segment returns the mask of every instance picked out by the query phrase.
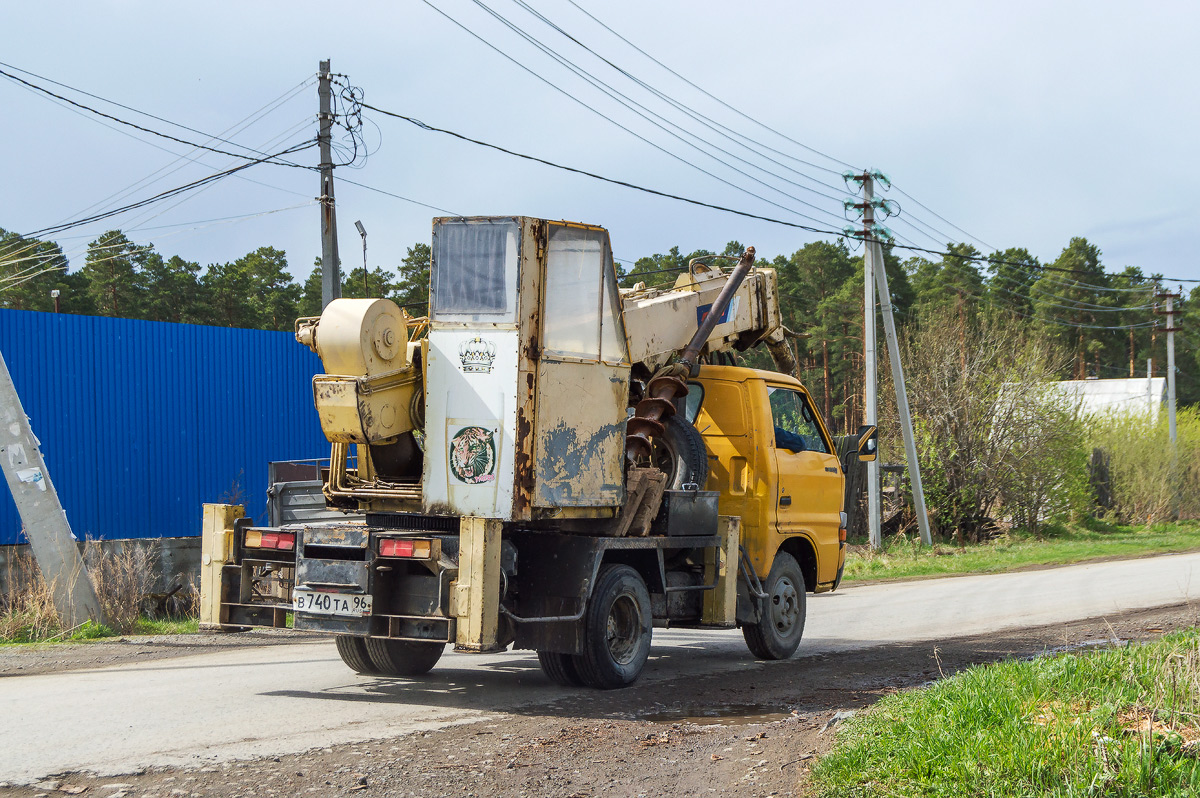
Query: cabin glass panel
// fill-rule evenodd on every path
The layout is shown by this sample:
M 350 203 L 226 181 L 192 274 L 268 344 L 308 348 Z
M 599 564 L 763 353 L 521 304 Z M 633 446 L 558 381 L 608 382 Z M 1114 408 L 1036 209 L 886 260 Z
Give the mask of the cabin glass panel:
M 606 237 L 603 231 L 557 226 L 551 226 L 549 230 L 547 252 L 544 309 L 544 338 L 546 354 L 593 360 L 600 359 L 602 276 L 606 248 Z
M 519 229 L 513 219 L 497 220 L 460 220 L 437 223 L 434 228 L 431 301 L 434 320 L 457 322 L 511 323 L 516 321 Z

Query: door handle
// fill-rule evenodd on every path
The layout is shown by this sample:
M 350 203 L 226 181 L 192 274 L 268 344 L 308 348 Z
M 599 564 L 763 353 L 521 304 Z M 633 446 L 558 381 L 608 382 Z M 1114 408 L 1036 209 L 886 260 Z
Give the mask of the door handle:
M 781 496 L 779 502 L 781 506 L 790 506 L 792 502 L 792 498 L 787 495 L 783 495 L 785 496 Z

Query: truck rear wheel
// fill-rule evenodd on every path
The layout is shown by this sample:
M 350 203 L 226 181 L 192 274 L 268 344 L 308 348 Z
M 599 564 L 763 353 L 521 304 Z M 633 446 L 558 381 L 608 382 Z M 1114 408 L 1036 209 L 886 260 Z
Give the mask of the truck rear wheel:
M 363 675 L 377 675 L 381 672 L 373 663 L 367 651 L 366 644 L 366 638 L 350 635 L 337 635 L 335 639 L 336 648 L 343 662 L 353 670 Z
M 651 645 L 652 625 L 650 597 L 644 581 L 638 572 L 629 566 L 608 564 L 601 567 L 593 593 L 584 616 L 583 654 L 573 660 L 584 685 L 601 689 L 610 689 L 628 686 L 638 679 L 648 657 Z
M 420 676 L 431 670 L 441 657 L 446 643 L 369 638 L 366 641 L 366 650 L 378 673 L 393 676 Z
M 747 646 L 756 658 L 771 660 L 788 659 L 796 650 L 802 637 L 806 612 L 806 587 L 802 571 L 794 558 L 786 552 L 779 552 L 776 556 L 763 588 L 767 595 L 762 608 L 762 616 L 758 623 L 744 624 L 742 630 Z
M 576 687 L 584 684 L 575 663 L 575 659 L 572 655 L 547 651 L 537 651 L 540 666 L 545 674 L 555 683 L 567 687 Z

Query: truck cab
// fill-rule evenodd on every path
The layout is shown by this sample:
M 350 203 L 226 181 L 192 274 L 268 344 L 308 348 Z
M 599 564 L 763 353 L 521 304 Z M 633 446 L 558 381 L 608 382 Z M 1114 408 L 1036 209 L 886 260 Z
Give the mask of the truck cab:
M 844 475 L 832 441 L 805 387 L 797 380 L 781 373 L 727 366 L 702 366 L 697 377 L 690 381 L 686 413 L 703 438 L 710 464 L 707 488 L 720 494 L 720 514 L 741 517 L 741 541 L 756 573 L 769 574 L 778 552 L 788 552 L 801 567 L 807 591 L 824 592 L 833 589 L 845 560 Z

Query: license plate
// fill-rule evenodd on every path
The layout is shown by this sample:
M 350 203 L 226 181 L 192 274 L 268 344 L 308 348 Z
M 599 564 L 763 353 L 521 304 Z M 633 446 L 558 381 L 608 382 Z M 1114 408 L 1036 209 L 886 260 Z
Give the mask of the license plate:
M 295 590 L 294 595 L 294 610 L 311 614 L 330 615 L 363 616 L 369 615 L 372 610 L 372 596 L 368 595 L 318 591 Z

